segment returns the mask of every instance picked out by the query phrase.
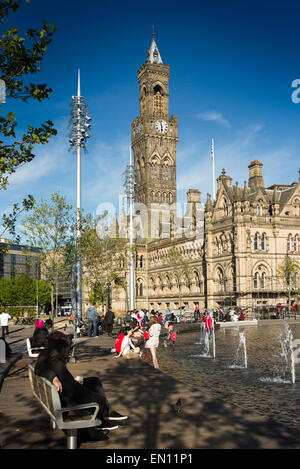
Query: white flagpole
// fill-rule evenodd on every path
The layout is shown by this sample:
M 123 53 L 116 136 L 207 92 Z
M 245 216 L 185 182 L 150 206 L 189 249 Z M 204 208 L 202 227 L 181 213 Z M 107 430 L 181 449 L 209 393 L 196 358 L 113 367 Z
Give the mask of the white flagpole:
M 213 186 L 213 200 L 214 202 L 216 198 L 215 187 L 215 166 L 214 149 L 214 139 L 212 139 L 211 149 L 212 161 L 212 168 Z
M 132 185 L 130 193 L 130 248 L 130 309 L 132 312 L 135 308 L 135 279 L 134 265 L 133 242 L 133 192 L 134 188 L 132 184 L 133 182 L 131 179 L 131 185 Z M 130 144 L 130 170 L 132 173 L 132 148 Z

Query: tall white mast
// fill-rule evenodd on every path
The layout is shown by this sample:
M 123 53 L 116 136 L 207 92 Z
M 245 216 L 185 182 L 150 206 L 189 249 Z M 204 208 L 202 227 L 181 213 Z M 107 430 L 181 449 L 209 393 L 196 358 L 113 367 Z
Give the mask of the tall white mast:
M 87 113 L 87 105 L 84 97 L 81 96 L 80 70 L 78 70 L 77 96 L 72 96 L 70 124 L 71 128 L 69 138 L 70 147 L 76 149 L 77 159 L 77 173 L 76 180 L 77 184 L 76 189 L 76 210 L 77 208 L 76 216 L 77 220 L 76 239 L 77 241 L 81 235 L 81 149 L 86 149 L 87 139 L 90 137 L 89 132 L 91 119 Z M 82 269 L 81 256 L 78 254 L 76 269 L 76 319 L 82 319 Z
M 129 165 L 127 165 L 125 173 L 125 181 L 124 186 L 126 194 L 129 199 L 130 218 L 129 237 L 129 247 L 130 251 L 129 255 L 130 259 L 130 268 L 129 283 L 130 299 L 129 306 L 131 311 L 135 309 L 135 272 L 134 268 L 133 237 L 133 206 L 135 190 L 136 177 L 135 170 L 134 166 L 132 162 L 132 148 L 130 144 L 130 158 Z
M 79 239 L 81 235 L 81 181 L 81 147 L 79 143 L 77 146 L 77 239 Z M 80 256 L 77 262 L 77 318 L 82 319 L 82 261 Z M 77 135 L 79 142 L 81 135 L 80 129 L 81 123 L 79 111 L 79 106 L 78 108 L 77 131 Z M 81 95 L 80 82 L 80 71 L 78 68 L 78 82 L 77 101 L 79 104 Z
M 130 212 L 130 310 L 134 310 L 135 308 L 135 285 L 134 264 L 133 243 L 133 190 L 131 190 L 129 194 Z M 130 144 L 130 168 L 132 168 L 132 149 Z

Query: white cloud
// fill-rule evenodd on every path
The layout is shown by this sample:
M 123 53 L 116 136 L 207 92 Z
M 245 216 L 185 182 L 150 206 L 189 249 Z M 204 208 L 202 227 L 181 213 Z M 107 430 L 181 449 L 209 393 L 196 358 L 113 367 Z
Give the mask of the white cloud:
M 33 151 L 36 156 L 31 162 L 19 167 L 16 172 L 9 177 L 9 183 L 10 187 L 23 186 L 28 186 L 28 185 L 46 178 L 54 174 L 62 174 L 66 172 L 68 167 L 67 163 L 68 153 L 67 138 L 65 134 L 65 129 L 58 130 L 57 136 L 53 136 L 48 144 L 42 145 L 37 145 Z
M 211 121 L 216 122 L 226 127 L 230 127 L 231 126 L 228 120 L 223 117 L 222 113 L 215 111 L 205 111 L 207 112 L 200 113 L 196 115 L 196 117 L 202 120 L 207 121 Z

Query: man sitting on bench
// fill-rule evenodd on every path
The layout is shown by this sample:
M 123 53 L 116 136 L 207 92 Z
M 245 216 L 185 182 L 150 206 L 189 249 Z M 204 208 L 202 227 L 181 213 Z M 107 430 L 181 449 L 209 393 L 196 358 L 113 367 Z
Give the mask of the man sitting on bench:
M 67 369 L 66 364 L 70 356 L 71 344 L 71 338 L 59 331 L 55 331 L 49 335 L 47 347 L 40 353 L 35 366 L 35 372 L 38 376 L 42 376 L 55 385 L 59 393 L 62 406 L 69 406 L 94 402 L 99 404 L 99 412 L 97 417 L 102 421 L 101 426 L 89 430 L 90 436 L 95 438 L 95 431 L 112 430 L 118 428 L 112 421 L 126 420 L 128 416 L 123 416 L 115 412 L 111 412 L 109 406 L 102 384 L 99 378 L 95 377 L 84 378 L 82 385 L 77 381 Z

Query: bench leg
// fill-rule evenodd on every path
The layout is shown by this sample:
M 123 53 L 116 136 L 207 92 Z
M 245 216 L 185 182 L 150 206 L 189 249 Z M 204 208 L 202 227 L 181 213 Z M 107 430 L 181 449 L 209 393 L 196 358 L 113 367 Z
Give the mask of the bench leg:
M 67 430 L 67 449 L 77 449 L 77 430 L 75 429 L 71 429 L 73 430 Z

